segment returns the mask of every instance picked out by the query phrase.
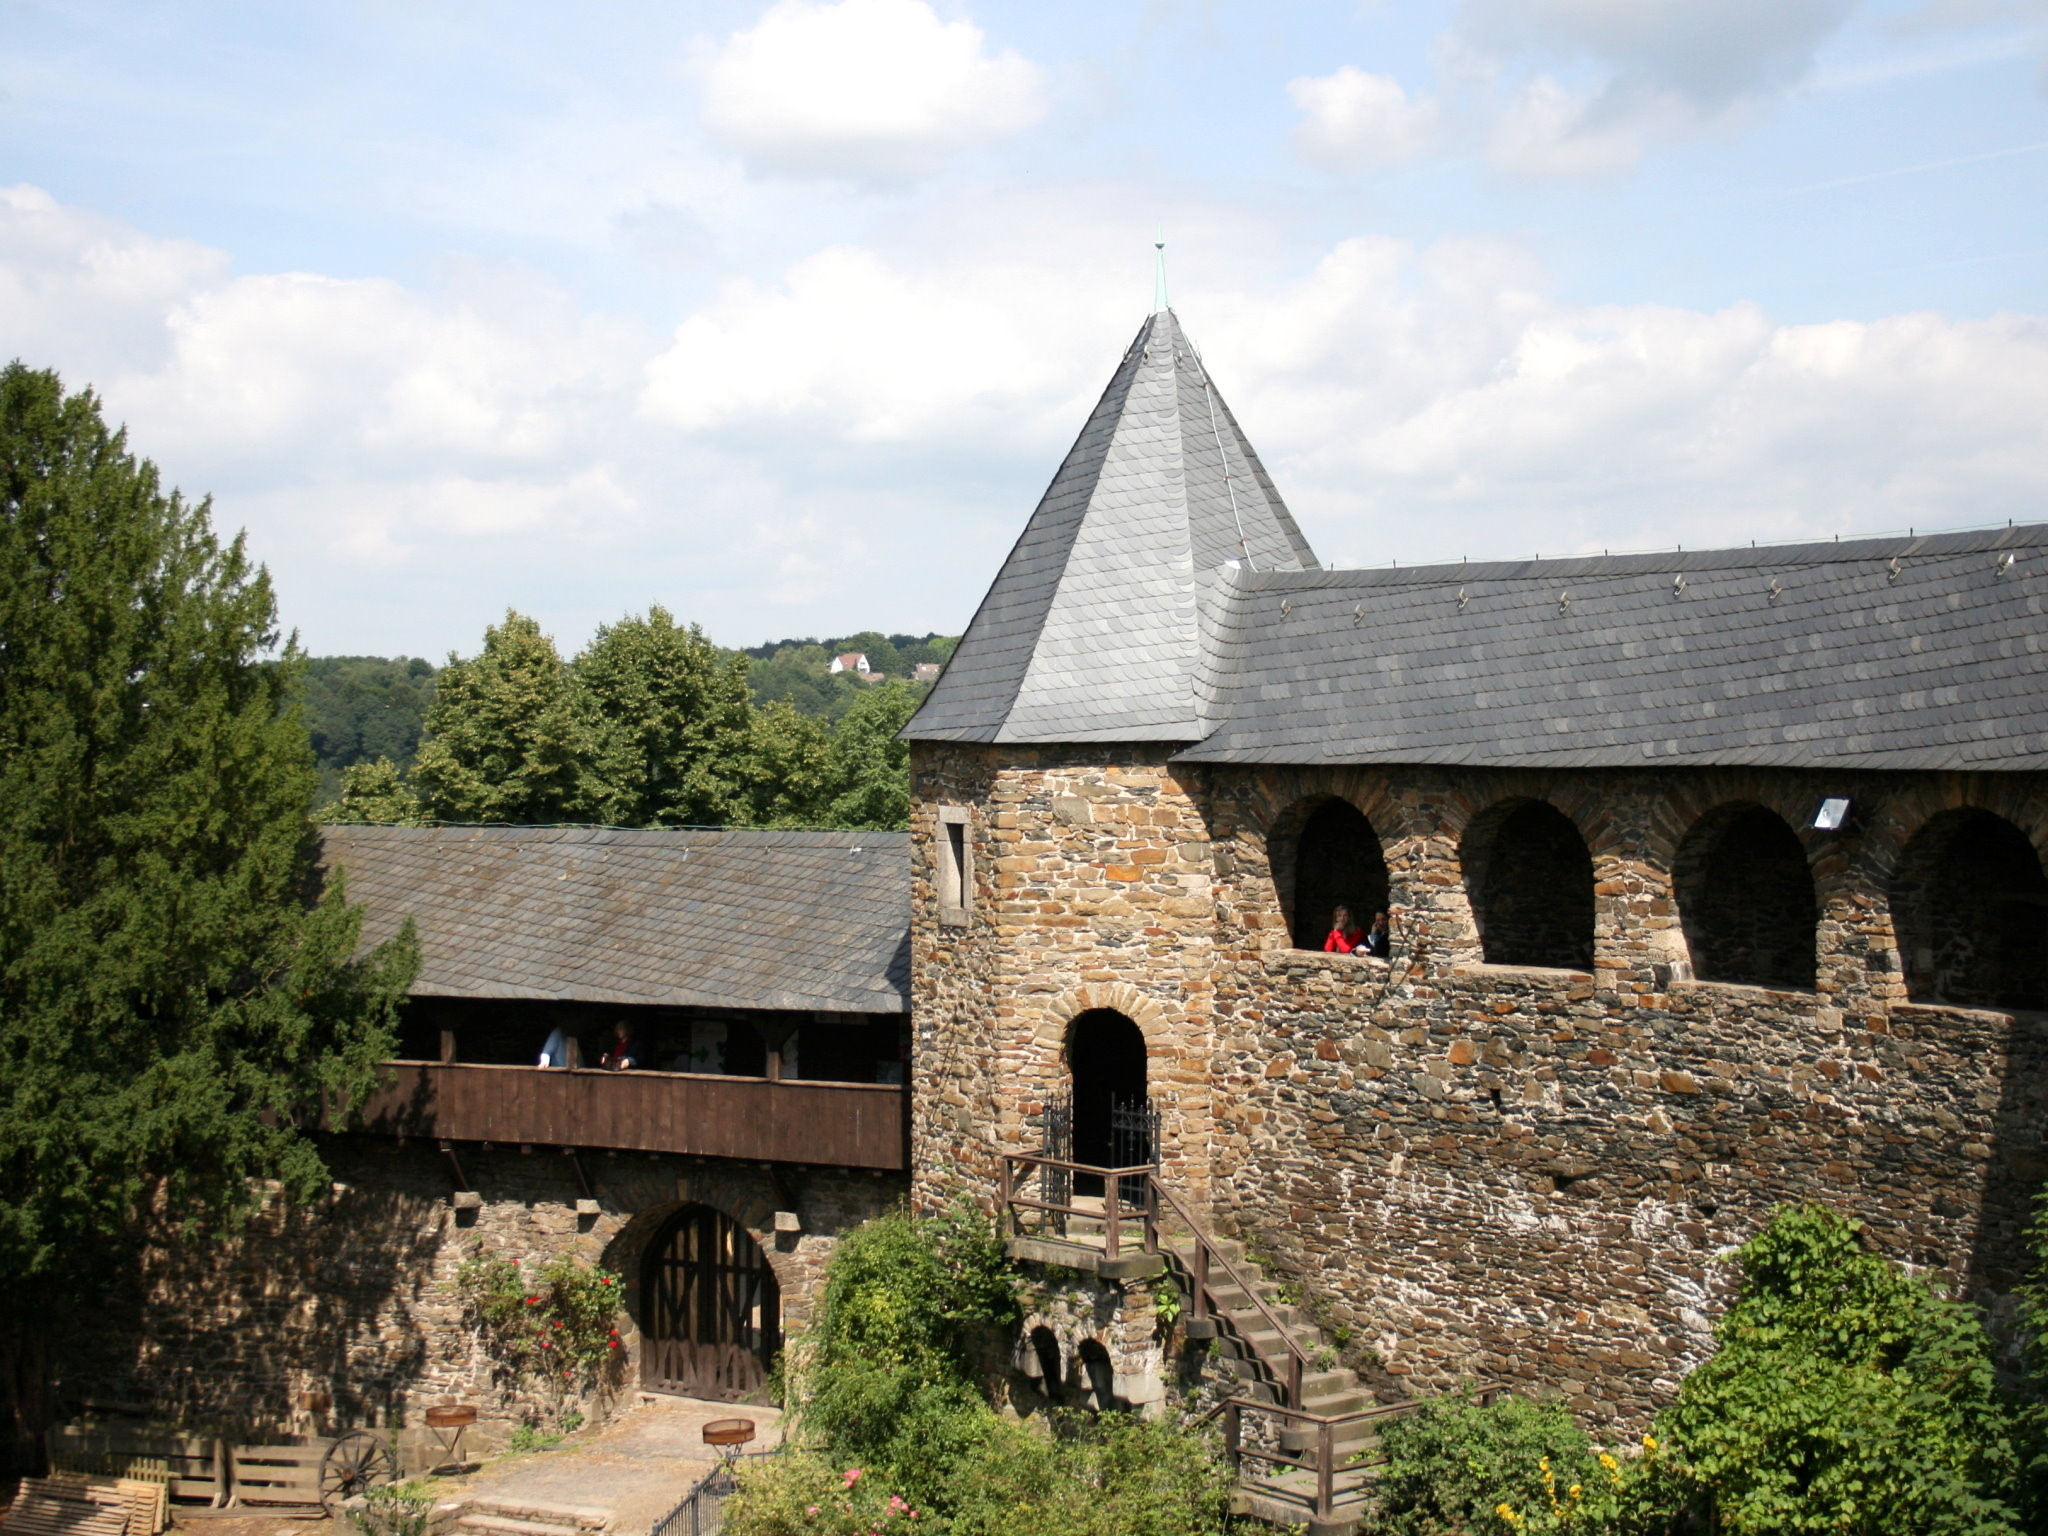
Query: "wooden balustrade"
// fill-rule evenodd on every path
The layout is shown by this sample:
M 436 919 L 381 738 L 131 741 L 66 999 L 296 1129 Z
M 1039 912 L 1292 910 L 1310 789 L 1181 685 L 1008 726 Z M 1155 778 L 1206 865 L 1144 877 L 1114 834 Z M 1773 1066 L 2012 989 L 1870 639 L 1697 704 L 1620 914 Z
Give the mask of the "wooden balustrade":
M 908 1095 L 905 1086 L 636 1071 L 629 1072 L 412 1061 L 386 1063 L 387 1079 L 352 1127 L 370 1133 L 502 1144 L 625 1150 L 896 1171 L 908 1168 Z

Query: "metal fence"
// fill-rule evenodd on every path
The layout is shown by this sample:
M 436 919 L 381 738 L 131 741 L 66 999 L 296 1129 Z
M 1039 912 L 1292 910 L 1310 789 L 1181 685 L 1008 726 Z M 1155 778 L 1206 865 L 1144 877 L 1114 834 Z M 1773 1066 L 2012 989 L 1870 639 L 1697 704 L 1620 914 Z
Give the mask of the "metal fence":
M 715 1536 L 722 1528 L 724 1502 L 738 1488 L 734 1472 L 741 1463 L 761 1460 L 779 1453 L 779 1447 L 745 1454 L 730 1460 L 723 1460 L 693 1486 L 673 1510 L 654 1524 L 649 1536 Z

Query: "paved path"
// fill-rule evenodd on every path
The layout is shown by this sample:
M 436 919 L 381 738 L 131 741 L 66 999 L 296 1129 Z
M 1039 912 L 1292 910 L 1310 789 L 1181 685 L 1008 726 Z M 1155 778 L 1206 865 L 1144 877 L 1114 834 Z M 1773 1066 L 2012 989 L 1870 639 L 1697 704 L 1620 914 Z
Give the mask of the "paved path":
M 780 1413 L 773 1408 L 716 1403 L 689 1398 L 636 1394 L 604 1425 L 570 1436 L 553 1451 L 500 1455 L 469 1475 L 434 1479 L 434 1487 L 444 1503 L 487 1498 L 544 1506 L 607 1511 L 612 1536 L 645 1536 L 711 1466 L 716 1454 L 702 1443 L 701 1428 L 712 1419 L 742 1417 L 756 1423 L 759 1437 L 745 1449 L 759 1450 L 780 1442 Z M 297 1519 L 253 1512 L 229 1517 L 189 1518 L 178 1525 L 191 1536 L 357 1536 L 346 1520 Z
M 619 1536 L 644 1536 L 712 1465 L 716 1455 L 700 1438 L 704 1425 L 713 1419 L 743 1417 L 756 1423 L 760 1436 L 746 1449 L 761 1450 L 780 1441 L 780 1413 L 774 1409 L 641 1394 L 601 1427 L 574 1435 L 553 1451 L 502 1457 L 471 1476 L 450 1480 L 445 1498 L 481 1497 L 610 1511 L 610 1529 Z

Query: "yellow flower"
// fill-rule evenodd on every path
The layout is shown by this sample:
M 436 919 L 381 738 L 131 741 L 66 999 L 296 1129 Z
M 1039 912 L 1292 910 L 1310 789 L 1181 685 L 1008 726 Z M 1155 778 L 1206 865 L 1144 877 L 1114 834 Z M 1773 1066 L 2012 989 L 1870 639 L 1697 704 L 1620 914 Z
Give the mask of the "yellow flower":
M 1568 1489 L 1568 1494 L 1570 1498 L 1577 1499 L 1581 1497 L 1581 1485 L 1577 1484 L 1573 1484 Z
M 1643 1448 L 1647 1451 L 1654 1453 L 1658 1448 L 1658 1443 L 1653 1434 L 1645 1433 L 1642 1440 Z
M 1598 1459 L 1602 1467 L 1612 1472 L 1618 1468 L 1618 1463 L 1615 1457 L 1610 1453 L 1601 1452 Z
M 1511 1525 L 1516 1525 L 1520 1523 L 1521 1517 L 1509 1504 L 1502 1502 L 1496 1507 L 1496 1513 L 1499 1518 Z

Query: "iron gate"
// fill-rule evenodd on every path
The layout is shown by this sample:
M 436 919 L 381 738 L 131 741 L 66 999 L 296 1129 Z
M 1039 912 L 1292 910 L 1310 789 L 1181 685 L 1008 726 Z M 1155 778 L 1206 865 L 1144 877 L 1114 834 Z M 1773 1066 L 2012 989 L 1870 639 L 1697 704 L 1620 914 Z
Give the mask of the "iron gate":
M 1160 1132 L 1160 1113 L 1144 1097 L 1110 1097 L 1106 1143 L 1107 1167 L 1157 1167 Z M 1044 1150 L 1047 1157 L 1075 1161 L 1074 1101 L 1071 1094 L 1046 1103 L 1044 1114 Z M 1100 1177 L 1082 1174 L 1078 1184 L 1069 1169 L 1040 1166 L 1040 1199 L 1050 1205 L 1069 1205 L 1075 1193 L 1098 1195 L 1102 1193 Z M 1118 1200 L 1130 1204 L 1142 1203 L 1144 1195 L 1142 1178 L 1134 1176 L 1122 1180 Z M 1055 1224 L 1064 1232 L 1064 1216 L 1058 1216 Z

